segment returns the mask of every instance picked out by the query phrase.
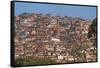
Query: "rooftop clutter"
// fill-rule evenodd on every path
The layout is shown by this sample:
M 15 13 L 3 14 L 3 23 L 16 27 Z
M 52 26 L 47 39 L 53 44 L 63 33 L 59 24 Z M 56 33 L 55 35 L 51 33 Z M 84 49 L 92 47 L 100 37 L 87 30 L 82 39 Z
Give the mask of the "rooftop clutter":
M 58 63 L 62 63 L 79 62 L 83 62 L 96 61 L 95 49 L 96 48 L 92 46 L 93 44 L 87 36 L 88 32 L 88 29 L 91 24 L 91 21 L 85 20 L 78 17 L 74 18 L 73 18 L 66 16 L 63 17 L 59 16 L 55 16 L 48 14 L 44 15 L 44 14 L 31 13 L 33 14 L 25 13 L 24 13 L 17 16 L 15 16 L 15 57 L 26 57 L 30 56 L 35 57 L 49 57 L 53 60 L 54 60 Z M 93 51 L 91 51 L 91 48 L 94 48 Z

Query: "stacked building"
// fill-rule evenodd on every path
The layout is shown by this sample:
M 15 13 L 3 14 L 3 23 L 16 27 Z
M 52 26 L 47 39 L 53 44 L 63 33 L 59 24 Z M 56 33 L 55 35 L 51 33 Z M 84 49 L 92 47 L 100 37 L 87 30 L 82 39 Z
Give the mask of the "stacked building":
M 49 57 L 53 60 L 54 60 L 58 63 L 64 63 L 77 62 L 81 61 L 82 62 L 96 61 L 96 49 L 97 48 L 93 47 L 93 44 L 87 36 L 88 34 L 88 29 L 91 24 L 91 21 L 85 20 L 78 17 L 72 18 L 73 17 L 63 16 L 65 17 L 59 16 L 55 16 L 48 14 L 44 15 L 44 14 L 31 13 L 33 14 L 26 13 L 24 13 L 17 16 L 15 16 L 15 57 L 30 57 L 28 56 L 35 57 Z M 84 58 L 77 57 L 81 55 L 81 54 L 83 55 L 84 53 L 85 58 L 83 57 Z M 92 52 L 91 50 L 92 48 Z M 74 52 L 75 51 L 77 52 Z

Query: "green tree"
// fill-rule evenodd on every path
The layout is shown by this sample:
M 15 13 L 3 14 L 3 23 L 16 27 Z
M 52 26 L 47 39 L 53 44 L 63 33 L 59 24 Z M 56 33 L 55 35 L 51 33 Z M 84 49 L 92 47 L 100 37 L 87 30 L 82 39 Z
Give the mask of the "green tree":
M 89 28 L 88 37 L 89 38 L 93 36 L 94 33 L 95 35 L 97 28 L 96 30 L 97 26 L 97 18 L 95 18 L 92 22 L 92 23 Z
M 88 38 L 91 38 L 89 39 L 93 42 L 93 46 L 96 46 L 96 37 L 97 25 L 97 18 L 95 18 L 92 22 L 91 26 L 90 26 L 88 34 Z
M 33 57 L 35 58 L 31 57 L 23 58 L 24 57 L 20 57 L 18 58 L 17 58 L 15 62 L 16 64 L 16 65 L 20 66 L 31 65 L 38 65 L 51 64 L 55 64 L 56 62 L 55 61 L 50 59 L 51 58 L 44 57 L 46 58 Z

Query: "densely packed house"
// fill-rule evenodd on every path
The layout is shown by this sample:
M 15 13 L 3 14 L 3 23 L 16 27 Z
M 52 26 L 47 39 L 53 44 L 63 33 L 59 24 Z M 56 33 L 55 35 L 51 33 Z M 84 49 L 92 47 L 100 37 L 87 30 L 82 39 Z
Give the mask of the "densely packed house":
M 26 57 L 30 56 L 35 57 L 49 57 L 53 60 L 54 60 L 58 63 L 62 63 L 79 62 L 83 62 L 96 61 L 96 47 L 93 46 L 93 42 L 91 42 L 91 41 L 87 36 L 89 28 L 90 24 L 91 26 L 91 21 L 83 19 L 82 19 L 79 17 L 71 18 L 73 17 L 64 16 L 64 17 L 57 15 L 59 16 L 54 16 L 50 14 L 46 14 L 28 13 L 24 13 L 17 16 L 15 16 L 15 56 L 16 58 L 21 57 Z

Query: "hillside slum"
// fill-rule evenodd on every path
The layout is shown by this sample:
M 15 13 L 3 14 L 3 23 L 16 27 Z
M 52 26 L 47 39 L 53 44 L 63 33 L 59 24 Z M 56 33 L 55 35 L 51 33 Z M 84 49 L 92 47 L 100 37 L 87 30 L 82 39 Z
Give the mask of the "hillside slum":
M 89 26 L 91 25 L 91 21 L 90 20 L 86 20 L 79 17 L 74 17 L 74 18 L 66 16 L 62 16 L 64 17 L 57 15 L 59 16 L 54 16 L 50 14 L 46 14 L 30 13 L 24 13 L 17 16 L 15 16 L 15 58 L 22 57 L 30 57 L 28 56 L 35 57 L 39 57 L 43 58 L 47 57 L 53 59 L 51 60 L 55 60 L 58 63 L 62 63 L 79 62 L 87 62 L 96 61 L 96 48 L 93 43 L 94 42 L 94 38 L 93 37 L 92 41 L 88 38 L 88 34 Z

